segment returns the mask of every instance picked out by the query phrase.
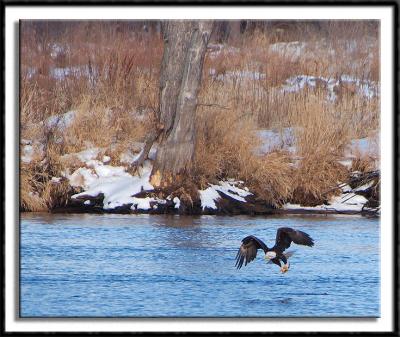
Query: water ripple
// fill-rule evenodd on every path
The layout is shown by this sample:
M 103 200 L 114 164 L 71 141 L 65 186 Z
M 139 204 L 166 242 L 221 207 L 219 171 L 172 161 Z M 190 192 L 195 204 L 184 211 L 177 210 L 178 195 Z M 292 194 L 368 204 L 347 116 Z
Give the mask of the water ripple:
M 338 317 L 376 317 L 380 315 L 379 240 L 379 220 L 359 217 L 329 216 L 225 217 L 206 216 L 202 217 L 103 215 L 41 215 L 23 214 L 21 224 L 21 316 L 26 317 L 212 317 L 299 317 Z M 291 259 L 291 267 L 288 273 L 282 275 L 276 265 L 265 263 L 260 252 L 256 260 L 240 270 L 236 270 L 234 258 L 242 238 L 250 234 L 256 234 L 269 245 L 273 244 L 277 227 L 289 226 L 307 231 L 316 240 L 315 248 L 297 247 Z

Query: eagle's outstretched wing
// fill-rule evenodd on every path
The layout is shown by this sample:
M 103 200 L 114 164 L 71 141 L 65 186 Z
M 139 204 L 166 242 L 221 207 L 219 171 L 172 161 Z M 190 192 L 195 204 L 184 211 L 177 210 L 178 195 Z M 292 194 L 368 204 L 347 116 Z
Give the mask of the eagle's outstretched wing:
M 306 233 L 302 231 L 286 227 L 282 227 L 277 230 L 276 241 L 274 248 L 281 250 L 282 252 L 286 249 L 289 248 L 291 243 L 293 242 L 297 244 L 303 245 L 310 246 L 310 247 L 314 245 L 313 239 Z
M 266 251 L 267 253 L 268 248 L 263 241 L 252 235 L 244 238 L 236 256 L 236 263 L 235 265 L 239 270 L 242 266 L 244 261 L 245 262 L 245 266 L 250 262 L 256 258 L 258 248 L 259 249 L 263 249 L 265 253 Z

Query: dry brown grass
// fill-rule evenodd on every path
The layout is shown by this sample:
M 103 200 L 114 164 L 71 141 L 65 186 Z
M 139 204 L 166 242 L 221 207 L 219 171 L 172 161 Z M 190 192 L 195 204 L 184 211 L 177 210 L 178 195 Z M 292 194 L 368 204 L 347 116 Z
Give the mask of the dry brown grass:
M 229 46 L 222 48 L 219 54 L 212 53 L 206 58 L 204 76 L 207 80 L 210 69 L 214 69 L 220 83 L 212 84 L 216 96 L 222 97 L 224 104 L 234 108 L 239 108 L 257 116 L 259 126 L 268 128 L 283 126 L 282 122 L 287 124 L 287 117 L 295 105 L 307 99 L 308 92 L 282 94 L 279 89 L 291 77 L 298 75 L 322 77 L 326 79 L 338 79 L 343 75 L 365 81 L 379 81 L 379 28 L 376 22 L 356 21 L 296 22 L 281 22 L 270 22 L 264 30 L 257 29 L 236 45 L 237 51 L 233 52 Z M 370 129 L 370 125 L 364 126 L 369 123 L 375 127 L 379 126 L 379 99 L 371 99 L 354 93 L 354 84 L 342 83 L 339 88 L 341 92 L 335 109 L 340 112 L 368 116 L 368 121 L 352 121 L 354 128 Z M 261 79 L 247 78 L 232 78 L 231 73 L 238 70 L 247 71 L 264 75 Z M 328 90 L 322 83 L 321 89 Z M 286 46 L 281 42 L 290 42 Z M 220 95 L 217 91 L 224 91 Z
M 129 22 L 65 22 L 61 25 L 54 22 L 22 22 L 21 34 L 21 139 L 47 139 L 49 134 L 54 134 L 52 140 L 57 138 L 60 149 L 59 155 L 84 150 L 88 144 L 100 147 L 113 147 L 113 151 L 109 151 L 115 163 L 120 152 L 129 147 L 131 142 L 141 141 L 149 126 L 148 118 L 158 107 L 158 74 L 162 51 L 162 44 L 159 34 L 139 34 L 131 29 Z M 77 116 L 71 127 L 66 130 L 44 130 L 42 122 L 50 117 L 63 114 L 69 110 L 74 110 Z
M 114 106 L 124 110 L 131 110 L 142 107 L 157 107 L 158 72 L 162 54 L 162 44 L 159 34 L 134 34 L 129 28 L 129 23 L 115 22 L 103 23 L 99 22 L 67 22 L 62 25 L 56 23 L 40 22 L 23 22 L 21 28 L 21 106 L 26 106 L 26 109 L 21 110 L 23 119 L 26 113 L 30 121 L 39 121 L 52 115 L 59 114 L 78 107 L 89 98 L 98 105 Z
M 259 127 L 272 128 L 294 127 L 297 151 L 294 155 L 301 158 L 297 167 L 290 167 L 290 154 L 276 153 L 267 157 L 271 162 L 263 162 L 248 155 L 245 161 L 238 164 L 234 158 L 235 177 L 242 177 L 267 199 L 279 203 L 283 200 L 306 204 L 320 204 L 330 197 L 323 192 L 346 178 L 347 170 L 337 162 L 343 155 L 344 148 L 352 138 L 366 137 L 379 128 L 379 96 L 368 97 L 362 93 L 356 83 L 340 81 L 333 89 L 337 100 L 327 100 L 330 89 L 325 81 L 332 79 L 336 80 L 344 76 L 359 79 L 363 83 L 377 80 L 377 55 L 379 55 L 379 45 L 375 30 L 364 23 L 345 22 L 341 24 L 333 23 L 325 32 L 323 39 L 314 31 L 302 26 L 299 32 L 291 32 L 291 38 L 280 33 L 281 40 L 292 41 L 291 47 L 271 44 L 279 41 L 265 33 L 257 32 L 243 44 L 240 53 L 233 53 L 228 49 L 214 58 L 210 56 L 206 59 L 206 67 L 214 69 L 217 75 L 203 85 L 200 101 L 210 105 L 218 105 L 242 112 L 243 116 L 256 120 Z M 281 88 L 287 79 L 296 75 L 305 75 L 325 78 L 318 81 L 315 87 L 308 86 L 296 92 L 282 92 Z M 266 75 L 258 78 L 233 77 L 232 73 L 237 69 Z M 268 176 L 268 167 L 281 169 L 272 170 Z M 211 162 L 218 159 L 213 157 L 205 160 Z M 307 38 L 305 42 L 301 34 L 305 34 Z M 233 160 L 226 156 L 227 163 Z M 268 189 L 279 193 L 268 193 Z M 219 144 L 219 148 L 224 148 L 224 144 Z M 226 121 L 227 115 L 221 119 Z M 203 74 L 208 75 L 207 69 Z
M 138 119 L 137 112 L 119 109 L 116 106 L 111 108 L 100 105 L 91 105 L 89 100 L 82 103 L 76 110 L 76 116 L 72 124 L 64 134 L 64 138 L 66 146 L 65 153 L 71 153 L 78 152 L 92 146 L 104 148 L 107 153 L 111 158 L 116 160 L 122 151 L 129 149 L 131 143 L 137 141 L 142 141 L 149 127 L 149 121 L 147 118 L 143 120 Z
M 231 178 L 245 180 L 249 187 L 266 200 L 277 205 L 287 201 L 309 204 L 321 203 L 327 196 L 322 193 L 346 176 L 346 170 L 337 163 L 350 139 L 364 137 L 379 129 L 380 97 L 368 98 L 359 93 L 354 84 L 342 83 L 335 89 L 336 101 L 327 101 L 328 88 L 322 82 L 314 88 L 307 87 L 297 92 L 282 92 L 282 87 L 290 77 L 298 75 L 321 76 L 327 79 L 338 78 L 344 75 L 379 84 L 379 51 L 378 24 L 369 22 L 294 22 L 278 21 L 256 25 L 255 29 L 242 36 L 231 37 L 218 54 L 208 53 L 205 60 L 203 79 L 196 122 L 197 141 L 193 175 L 201 188 L 218 179 Z M 119 164 L 119 153 L 131 148 L 133 142 L 142 141 L 151 126 L 151 120 L 158 107 L 158 81 L 163 45 L 160 34 L 143 32 L 129 22 L 70 22 L 63 25 L 46 22 L 23 22 L 21 29 L 21 86 L 20 90 L 21 138 L 39 140 L 45 144 L 45 161 L 38 157 L 29 165 L 24 164 L 21 173 L 21 209 L 40 210 L 63 204 L 67 191 L 64 185 L 51 183 L 51 177 L 58 176 L 67 165 L 60 160 L 61 155 L 81 151 L 89 145 L 103 148 L 112 158 L 112 164 Z M 255 155 L 254 149 L 260 144 L 253 130 L 260 128 L 282 128 L 293 126 L 296 130 L 296 156 L 302 158 L 297 167 L 291 154 L 279 150 L 262 157 Z M 65 113 L 70 110 L 76 111 L 76 118 L 69 129 L 44 128 L 42 123 L 48 117 Z M 368 169 L 372 163 L 365 158 L 354 161 L 354 168 Z M 281 42 L 291 43 L 289 47 L 282 47 Z
M 194 163 L 194 174 L 200 188 L 205 188 L 207 182 L 214 182 L 221 179 L 232 178 L 246 181 L 249 187 L 270 204 L 278 205 L 287 200 L 291 192 L 291 167 L 289 155 L 283 152 L 276 152 L 263 156 L 257 155 L 255 150 L 260 145 L 260 141 L 255 132 L 256 122 L 235 110 L 214 109 L 214 111 L 204 109 L 198 113 L 197 119 L 196 140 L 197 138 Z
M 352 171 L 358 171 L 363 173 L 373 171 L 379 169 L 380 165 L 380 143 L 379 138 L 374 135 L 370 143 L 370 147 L 366 150 L 362 151 L 358 148 L 353 148 L 352 153 L 351 153 L 354 158 L 352 162 L 352 167 L 349 169 Z
M 60 177 L 63 167 L 60 159 L 60 155 L 62 151 L 63 145 L 53 140 L 52 136 L 59 137 L 59 135 L 49 134 L 45 134 L 49 138 L 45 139 L 43 156 L 34 156 L 30 163 L 21 162 L 20 171 L 20 209 L 23 211 L 47 211 L 59 206 L 65 205 L 71 189 L 66 178 L 58 182 L 52 181 L 52 177 Z
M 295 126 L 296 144 L 297 154 L 301 159 L 297 168 L 293 173 L 293 195 L 292 202 L 299 203 L 305 205 L 313 205 L 320 204 L 330 195 L 325 195 L 324 192 L 346 178 L 347 170 L 337 162 L 343 157 L 345 146 L 350 141 L 351 129 L 346 119 L 340 119 L 322 97 L 320 92 L 314 95 L 310 93 L 308 102 L 304 105 L 297 105 L 297 109 L 291 117 L 291 124 Z
M 249 182 L 252 191 L 272 205 L 279 206 L 286 202 L 290 199 L 293 192 L 293 168 L 289 154 L 281 151 L 274 151 L 262 157 L 254 158 L 246 164 L 247 168 L 244 173 L 248 173 L 242 175 L 242 179 Z
M 358 171 L 363 173 L 368 172 L 374 171 L 376 169 L 375 162 L 376 159 L 372 157 L 368 156 L 360 156 L 355 158 L 352 162 L 351 172 L 352 171 Z
M 72 190 L 66 178 L 58 182 L 51 181 L 50 176 L 45 173 L 41 173 L 34 169 L 28 166 L 22 166 L 21 170 L 20 179 L 21 188 L 20 191 L 20 210 L 23 211 L 41 212 L 51 210 L 57 207 L 61 207 L 66 205 Z
M 260 144 L 255 132 L 256 126 L 255 120 L 250 118 L 248 114 L 243 114 L 236 110 L 228 110 L 215 108 L 213 112 L 209 107 L 201 109 L 198 114 L 197 125 L 197 141 L 195 163 L 197 180 L 205 183 L 214 179 L 233 178 L 244 180 L 258 195 L 274 205 L 279 205 L 287 201 L 305 204 L 321 204 L 328 196 L 324 192 L 346 178 L 348 171 L 337 162 L 343 155 L 343 151 L 350 138 L 350 131 L 345 119 L 338 119 L 331 107 L 327 103 L 322 93 L 307 94 L 308 99 L 297 105 L 287 117 L 287 123 L 295 128 L 296 150 L 295 156 L 300 158 L 298 166 L 293 164 L 293 156 L 286 152 L 277 150 L 264 156 L 257 155 L 255 150 Z
M 45 201 L 47 209 L 52 210 L 56 208 L 62 207 L 67 205 L 69 197 L 73 194 L 72 189 L 67 179 L 63 179 L 58 182 L 51 181 L 47 181 L 43 189 L 41 197 Z
M 243 163 L 253 156 L 252 152 L 259 142 L 254 133 L 255 124 L 253 120 L 244 116 L 238 110 L 212 109 L 198 109 L 196 124 L 196 145 L 194 165 L 194 174 L 206 181 L 210 181 L 214 179 L 221 179 L 229 177 L 237 177 Z
M 341 165 L 335 161 L 333 157 L 326 155 L 322 158 L 317 156 L 310 156 L 303 159 L 297 170 L 294 171 L 293 180 L 293 192 L 290 201 L 293 203 L 308 206 L 314 206 L 319 205 L 327 201 L 335 192 L 330 190 L 340 182 L 343 182 L 348 176 L 348 171 Z M 326 193 L 327 191 L 331 191 L 330 193 Z
M 39 193 L 41 186 L 36 177 L 35 177 L 31 168 L 26 166 L 22 166 L 20 172 L 20 210 L 23 211 L 33 211 L 31 212 L 47 211 L 46 202 L 40 197 Z

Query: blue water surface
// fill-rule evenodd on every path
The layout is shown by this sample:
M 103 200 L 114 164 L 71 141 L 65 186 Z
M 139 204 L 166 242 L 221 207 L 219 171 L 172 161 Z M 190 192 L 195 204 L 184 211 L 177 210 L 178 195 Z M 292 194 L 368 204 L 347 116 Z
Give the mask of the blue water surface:
M 20 316 L 28 317 L 283 317 L 380 317 L 379 220 L 356 216 L 290 216 L 256 217 L 241 216 L 229 217 L 205 216 L 197 217 L 142 215 L 63 215 L 26 213 L 21 216 L 20 268 Z M 316 242 L 314 248 L 292 245 L 289 249 L 295 253 L 290 259 L 291 265 L 288 273 L 280 274 L 278 266 L 266 263 L 260 250 L 256 260 L 239 270 L 235 269 L 235 256 L 242 238 L 250 234 L 258 236 L 270 247 L 274 244 L 277 227 L 288 226 L 308 232 Z

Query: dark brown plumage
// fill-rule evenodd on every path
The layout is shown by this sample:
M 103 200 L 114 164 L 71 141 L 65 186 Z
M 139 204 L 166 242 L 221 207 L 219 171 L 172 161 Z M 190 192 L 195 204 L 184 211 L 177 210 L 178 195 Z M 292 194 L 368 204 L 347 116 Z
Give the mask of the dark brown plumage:
M 235 266 L 240 269 L 244 263 L 245 266 L 256 258 L 258 249 L 262 249 L 270 261 L 280 266 L 282 260 L 284 262 L 285 266 L 281 268 L 282 273 L 288 271 L 289 265 L 287 259 L 289 254 L 284 254 L 285 249 L 289 248 L 292 242 L 296 244 L 313 247 L 314 243 L 313 239 L 305 232 L 287 227 L 282 227 L 277 230 L 275 245 L 271 249 L 260 239 L 252 235 L 248 236 L 244 238 L 236 256 L 236 262 Z
M 314 244 L 313 239 L 306 233 L 302 231 L 293 229 L 288 227 L 282 227 L 277 230 L 276 241 L 275 245 L 272 249 L 279 249 L 282 253 L 286 249 L 290 247 L 291 242 L 294 242 L 296 244 L 310 246 L 312 247 Z

